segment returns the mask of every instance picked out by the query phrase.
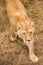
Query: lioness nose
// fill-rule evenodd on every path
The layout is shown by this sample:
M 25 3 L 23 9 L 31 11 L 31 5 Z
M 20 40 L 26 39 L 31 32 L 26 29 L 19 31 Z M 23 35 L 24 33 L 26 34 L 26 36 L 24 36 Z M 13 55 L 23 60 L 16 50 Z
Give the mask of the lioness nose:
M 30 40 L 26 40 L 29 42 L 30 42 Z

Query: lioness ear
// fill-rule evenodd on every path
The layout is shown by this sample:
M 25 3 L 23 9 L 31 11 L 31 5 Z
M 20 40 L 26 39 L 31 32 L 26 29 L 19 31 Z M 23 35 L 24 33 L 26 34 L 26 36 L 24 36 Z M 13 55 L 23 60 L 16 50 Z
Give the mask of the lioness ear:
M 17 39 L 17 35 L 16 32 L 13 32 L 10 37 L 11 42 L 12 41 L 15 41 Z

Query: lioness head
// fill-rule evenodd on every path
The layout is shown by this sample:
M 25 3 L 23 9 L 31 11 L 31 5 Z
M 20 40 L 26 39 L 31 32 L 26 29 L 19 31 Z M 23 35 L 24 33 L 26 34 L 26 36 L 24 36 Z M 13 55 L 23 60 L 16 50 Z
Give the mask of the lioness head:
M 13 40 L 14 41 L 17 38 L 17 36 L 23 40 L 24 43 L 29 43 L 32 39 L 33 38 L 33 33 L 34 33 L 34 23 L 33 22 L 27 23 L 27 22 L 19 22 L 16 24 L 16 28 L 15 29 L 16 29 L 16 32 L 14 31 L 14 35 L 13 35 L 14 37 L 11 37 L 11 40 Z M 14 37 L 15 37 L 15 38 Z

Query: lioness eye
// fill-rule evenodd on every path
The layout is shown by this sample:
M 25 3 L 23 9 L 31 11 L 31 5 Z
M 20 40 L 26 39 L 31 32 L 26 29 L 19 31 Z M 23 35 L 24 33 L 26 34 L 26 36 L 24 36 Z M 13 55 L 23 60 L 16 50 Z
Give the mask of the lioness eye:
M 32 34 L 32 31 L 30 31 L 30 34 Z
M 20 28 L 21 27 L 17 28 L 20 29 Z
M 25 34 L 24 32 L 23 34 Z

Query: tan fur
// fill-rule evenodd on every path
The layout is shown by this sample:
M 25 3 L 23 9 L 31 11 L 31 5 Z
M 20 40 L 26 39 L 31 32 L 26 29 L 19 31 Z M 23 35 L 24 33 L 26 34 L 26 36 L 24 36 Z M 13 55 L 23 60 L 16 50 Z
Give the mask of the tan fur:
M 13 32 L 14 32 L 14 39 L 11 34 L 11 36 L 10 38 L 11 40 L 14 41 L 18 35 L 23 40 L 23 43 L 25 43 L 28 46 L 29 50 L 30 59 L 32 60 L 32 62 L 37 62 L 38 61 L 38 59 L 34 53 L 34 22 L 32 22 L 32 20 L 30 18 L 29 19 L 25 9 L 22 3 L 20 2 L 20 0 L 5 0 L 6 1 L 6 10 L 7 10 L 7 13 L 11 24 L 11 29 L 13 29 Z M 12 34 L 13 34 L 13 33 Z

